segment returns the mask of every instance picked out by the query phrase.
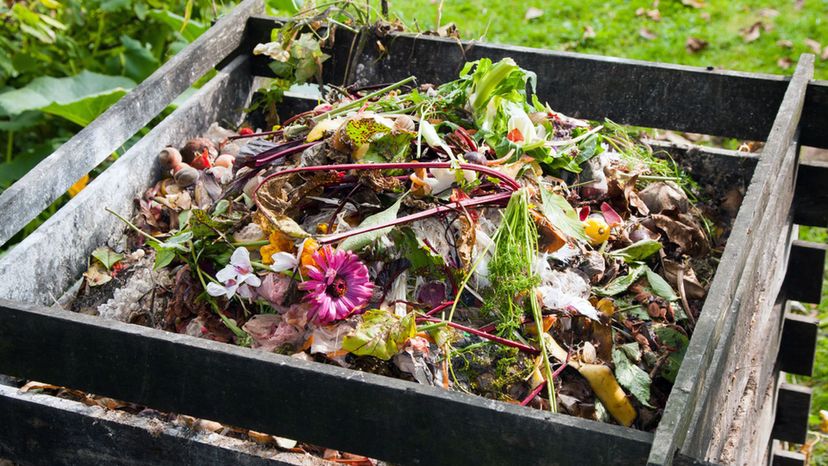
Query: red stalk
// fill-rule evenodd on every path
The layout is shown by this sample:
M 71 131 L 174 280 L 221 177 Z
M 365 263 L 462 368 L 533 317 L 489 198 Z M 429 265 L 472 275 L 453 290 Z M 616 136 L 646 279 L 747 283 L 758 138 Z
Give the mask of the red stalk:
M 254 167 L 260 167 L 280 158 L 282 158 L 297 153 L 301 152 L 322 142 L 321 140 L 309 143 L 301 144 L 278 151 L 274 149 L 274 153 L 263 156 L 260 153 L 254 161 Z
M 543 389 L 546 385 L 546 380 L 544 380 L 536 386 L 529 394 L 525 399 L 520 402 L 520 406 L 525 406 L 529 404 Z
M 284 132 L 280 128 L 280 130 L 260 132 L 258 133 L 254 133 L 243 135 L 236 135 L 228 137 L 228 140 L 235 140 L 247 138 L 261 137 L 266 136 L 275 135 L 279 135 Z
M 484 332 L 476 329 L 452 322 L 426 316 L 418 317 L 418 320 L 423 320 L 435 323 L 444 323 L 451 327 L 480 337 L 503 345 L 513 347 L 525 352 L 532 354 L 540 354 L 539 350 L 533 347 L 501 337 Z
M 455 301 L 447 301 L 440 304 L 431 310 L 425 313 L 426 316 L 432 316 L 437 313 L 453 305 Z

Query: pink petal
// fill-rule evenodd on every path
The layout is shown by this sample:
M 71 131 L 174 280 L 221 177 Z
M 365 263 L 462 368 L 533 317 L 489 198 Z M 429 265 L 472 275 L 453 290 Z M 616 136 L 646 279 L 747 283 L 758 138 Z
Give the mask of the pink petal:
M 579 217 L 582 222 L 586 220 L 590 214 L 591 210 L 589 206 L 583 206 L 579 211 Z
M 601 205 L 601 210 L 605 220 L 609 226 L 613 226 L 621 224 L 623 220 L 619 214 L 607 203 L 603 202 Z

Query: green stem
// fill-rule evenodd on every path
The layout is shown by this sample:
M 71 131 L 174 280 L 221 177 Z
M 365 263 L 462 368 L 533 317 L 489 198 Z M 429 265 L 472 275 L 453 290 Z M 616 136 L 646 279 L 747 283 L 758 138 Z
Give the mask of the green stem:
M 422 332 L 431 330 L 437 328 L 443 327 L 447 325 L 447 323 L 443 322 L 438 322 L 440 323 L 435 323 L 427 325 L 422 326 L 417 328 L 417 332 Z
M 231 242 L 232 246 L 241 247 L 252 247 L 265 246 L 271 243 L 267 240 L 258 240 L 260 241 L 242 242 Z
M 409 76 L 409 77 L 391 85 L 369 94 L 361 98 L 339 107 L 326 113 L 317 116 L 312 118 L 312 121 L 316 122 L 337 116 L 346 112 L 352 109 L 360 107 L 363 103 L 396 89 L 415 80 L 415 76 Z
M 240 341 L 245 342 L 249 341 L 250 337 L 245 331 L 238 327 L 236 323 L 223 314 L 213 298 L 208 295 L 207 299 L 215 313 L 219 316 L 225 326 L 240 339 Z M 193 261 L 193 266 L 206 294 L 207 284 L 204 278 L 204 274 L 198 264 L 198 258 L 195 253 L 194 247 L 191 246 L 191 250 Z
M 135 231 L 145 237 L 147 240 L 161 244 L 162 242 L 156 238 L 139 229 L 138 227 L 128 220 L 119 214 L 106 207 L 105 210 L 115 216 Z

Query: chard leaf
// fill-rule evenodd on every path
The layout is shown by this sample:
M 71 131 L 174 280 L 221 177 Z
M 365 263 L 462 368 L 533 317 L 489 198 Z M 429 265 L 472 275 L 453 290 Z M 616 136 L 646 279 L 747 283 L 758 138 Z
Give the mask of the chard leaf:
M 94 250 L 91 255 L 96 259 L 109 271 L 113 265 L 123 259 L 125 255 L 116 253 L 108 247 L 103 246 Z
M 373 356 L 385 360 L 389 360 L 397 353 L 400 346 L 409 338 L 413 337 L 416 332 L 414 314 L 408 314 L 404 317 L 400 318 L 392 313 L 383 310 L 375 309 L 366 312 L 362 317 L 362 321 L 355 330 L 353 334 L 344 337 L 342 348 L 356 355 Z
M 661 243 L 655 240 L 649 239 L 645 239 L 624 248 L 610 252 L 611 256 L 619 257 L 628 263 L 643 260 L 655 253 L 659 251 L 662 247 Z
M 653 271 L 648 267 L 646 271 L 647 275 L 647 279 L 654 294 L 669 301 L 677 301 L 679 298 L 668 283 L 658 274 Z
M 553 225 L 566 235 L 582 242 L 588 242 L 589 239 L 584 230 L 583 224 L 580 220 L 578 214 L 563 196 L 553 193 L 545 188 L 541 188 L 542 207 L 543 213 Z
M 613 296 L 625 291 L 649 269 L 645 264 L 638 264 L 638 265 L 631 267 L 628 274 L 614 279 L 604 287 L 594 287 L 593 290 L 597 295 L 604 296 Z
M 615 366 L 615 375 L 618 383 L 629 391 L 639 402 L 648 407 L 652 407 L 649 403 L 651 381 L 649 375 L 642 369 L 629 360 L 627 352 L 614 348 L 612 354 L 613 362 Z
M 346 239 L 340 244 L 339 249 L 357 252 L 378 239 L 388 234 L 392 230 L 392 226 L 352 236 Z M 366 217 L 357 228 L 363 228 L 383 224 L 395 220 L 401 205 L 402 196 L 397 201 L 388 208 L 371 216 Z

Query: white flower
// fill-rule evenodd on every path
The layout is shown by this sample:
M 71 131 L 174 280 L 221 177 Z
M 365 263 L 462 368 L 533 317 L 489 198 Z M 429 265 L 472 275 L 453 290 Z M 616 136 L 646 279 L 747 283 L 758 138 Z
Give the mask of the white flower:
M 532 144 L 542 139 L 546 136 L 546 130 L 540 131 L 543 127 L 536 128 L 534 124 L 529 117 L 521 105 L 509 102 L 505 107 L 506 113 L 510 116 L 507 125 L 507 135 L 514 134 L 513 131 L 517 130 L 520 134 L 520 138 L 510 138 L 511 141 L 520 146 Z
M 420 119 L 420 130 L 422 137 L 431 148 L 441 147 L 448 155 L 451 159 L 455 159 L 453 153 L 448 145 L 441 139 L 433 125 L 431 125 L 426 119 Z
M 275 272 L 283 272 L 293 270 L 299 265 L 305 245 L 308 240 L 307 238 L 300 246 L 296 254 L 294 255 L 287 252 L 280 252 L 272 256 L 273 264 L 269 267 Z
M 235 250 L 230 259 L 230 263 L 217 273 L 216 279 L 224 285 L 210 282 L 207 286 L 207 293 L 214 297 L 225 296 L 230 300 L 237 292 L 241 297 L 250 298 L 254 295 L 250 287 L 257 287 L 261 285 L 261 280 L 253 271 L 248 251 L 245 247 L 240 247 Z

